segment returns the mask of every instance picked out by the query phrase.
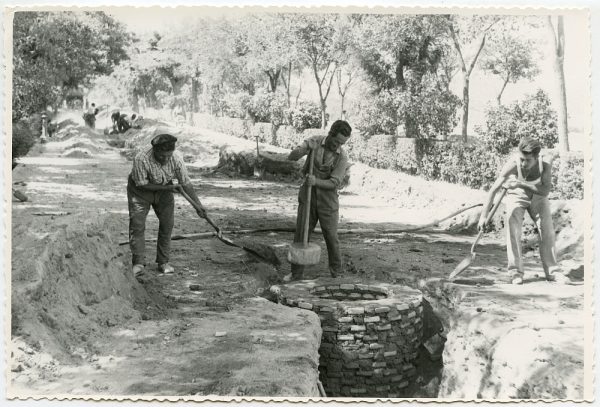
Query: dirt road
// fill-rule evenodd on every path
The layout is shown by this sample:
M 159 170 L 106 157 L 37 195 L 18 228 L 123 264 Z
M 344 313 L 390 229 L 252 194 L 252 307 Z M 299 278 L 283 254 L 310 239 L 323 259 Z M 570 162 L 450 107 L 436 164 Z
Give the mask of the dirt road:
M 243 252 L 212 239 L 173 241 L 172 250 L 173 275 L 163 276 L 151 269 L 138 283 L 131 274 L 129 248 L 118 243 L 127 240 L 127 204 L 125 186 L 131 163 L 99 133 L 75 125 L 62 129 L 61 138 L 36 147 L 13 172 L 13 179 L 31 199 L 23 203 L 12 200 L 12 394 L 71 394 L 191 396 L 319 396 L 316 386 L 320 330 L 318 317 L 308 311 L 283 307 L 260 297 L 271 284 L 279 283 L 288 272 L 285 262 L 286 245 L 293 239 L 291 233 L 266 233 L 240 238 L 272 245 L 285 264 L 279 270 L 256 261 Z M 442 230 L 379 236 L 348 235 L 341 238 L 347 274 L 422 288 L 445 327 L 444 367 L 423 368 L 411 395 L 426 397 L 496 398 L 583 397 L 583 271 L 574 274 L 575 284 L 565 287 L 544 281 L 538 256 L 532 251 L 526 258 L 526 285 L 518 287 L 506 284 L 504 247 L 500 239 L 485 238 L 475 265 L 453 284 L 443 280 L 469 251 L 472 237 L 450 234 Z M 297 184 L 242 179 L 191 167 L 192 181 L 214 221 L 225 229 L 294 226 Z M 353 193 L 341 195 L 342 228 L 400 226 L 427 222 L 421 217 L 406 218 L 395 200 Z M 177 197 L 174 235 L 211 231 L 182 197 Z M 326 255 L 320 264 L 307 272 L 309 278 L 327 274 Z M 158 222 L 152 213 L 147 220 L 147 237 L 155 237 Z M 146 260 L 153 260 L 155 252 L 150 242 Z M 314 240 L 324 247 L 321 236 Z M 518 341 L 527 336 L 526 346 Z M 423 366 L 431 364 L 422 356 Z

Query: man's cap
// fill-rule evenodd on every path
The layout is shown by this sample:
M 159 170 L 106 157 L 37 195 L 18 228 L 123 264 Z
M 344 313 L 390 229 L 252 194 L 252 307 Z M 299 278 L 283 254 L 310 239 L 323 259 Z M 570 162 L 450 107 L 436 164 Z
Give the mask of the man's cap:
M 172 132 L 167 128 L 162 127 L 158 127 L 153 133 L 154 136 L 151 141 L 152 146 L 156 146 L 168 143 L 175 143 L 178 139 L 170 133 Z

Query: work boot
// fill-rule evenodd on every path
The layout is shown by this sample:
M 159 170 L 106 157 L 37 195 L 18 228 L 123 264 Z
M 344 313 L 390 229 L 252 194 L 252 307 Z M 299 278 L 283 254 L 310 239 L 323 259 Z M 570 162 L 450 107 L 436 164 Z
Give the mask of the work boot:
M 174 273 L 174 269 L 170 264 L 166 263 L 162 264 L 159 264 L 158 267 L 158 271 L 163 273 L 166 274 L 170 274 Z

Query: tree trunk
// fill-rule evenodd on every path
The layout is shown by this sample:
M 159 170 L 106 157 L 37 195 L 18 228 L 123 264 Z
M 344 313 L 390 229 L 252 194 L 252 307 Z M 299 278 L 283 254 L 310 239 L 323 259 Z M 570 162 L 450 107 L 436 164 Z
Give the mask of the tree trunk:
M 325 100 L 321 99 L 320 106 L 321 104 L 321 114 L 322 120 L 321 127 L 322 129 L 326 129 L 327 124 L 326 109 L 326 104 Z
M 558 118 L 558 127 L 559 149 L 562 154 L 570 151 L 568 136 L 568 128 L 565 80 L 563 67 L 564 57 L 564 35 L 563 16 L 558 16 L 556 32 L 554 30 L 551 16 L 548 16 L 547 23 L 549 30 L 552 35 L 555 54 L 553 60 L 553 65 L 556 77 L 556 87 Z
M 340 116 L 342 120 L 345 120 L 345 115 L 344 104 L 345 94 L 341 94 L 341 109 Z
M 501 89 L 496 99 L 497 99 L 497 103 L 500 107 L 501 103 L 501 97 L 509 81 L 510 76 L 507 76 Z
M 462 140 L 465 144 L 468 139 L 468 127 L 469 105 L 469 77 L 465 74 L 463 82 L 463 111 L 461 127 L 461 134 Z
M 192 112 L 198 112 L 199 110 L 198 95 L 198 81 L 194 78 L 192 78 L 191 87 L 191 108 Z

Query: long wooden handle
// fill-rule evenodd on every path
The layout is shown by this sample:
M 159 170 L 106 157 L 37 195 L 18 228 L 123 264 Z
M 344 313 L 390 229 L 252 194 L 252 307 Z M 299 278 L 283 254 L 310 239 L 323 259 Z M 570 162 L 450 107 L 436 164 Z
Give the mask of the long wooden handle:
M 491 220 L 500 205 L 501 202 L 507 192 L 507 188 L 502 188 L 502 192 L 499 198 L 494 205 L 488 215 L 486 219 L 485 225 L 487 225 Z M 484 232 L 482 229 L 477 236 L 476 239 L 473 244 L 471 249 L 471 253 L 474 253 L 474 250 L 476 246 L 481 238 Z
M 309 224 L 310 212 L 311 196 L 312 186 L 306 185 L 307 192 L 306 193 L 306 201 L 304 211 L 304 222 L 303 245 L 305 246 L 309 245 L 308 244 Z M 311 149 L 308 158 L 309 162 L 309 166 L 308 175 L 313 175 L 314 155 L 314 150 Z
M 221 229 L 210 219 L 206 213 L 206 212 L 198 203 L 191 199 L 191 198 L 185 191 L 181 190 L 181 193 L 184 198 L 198 211 L 204 211 L 205 213 L 205 219 L 218 233 Z

